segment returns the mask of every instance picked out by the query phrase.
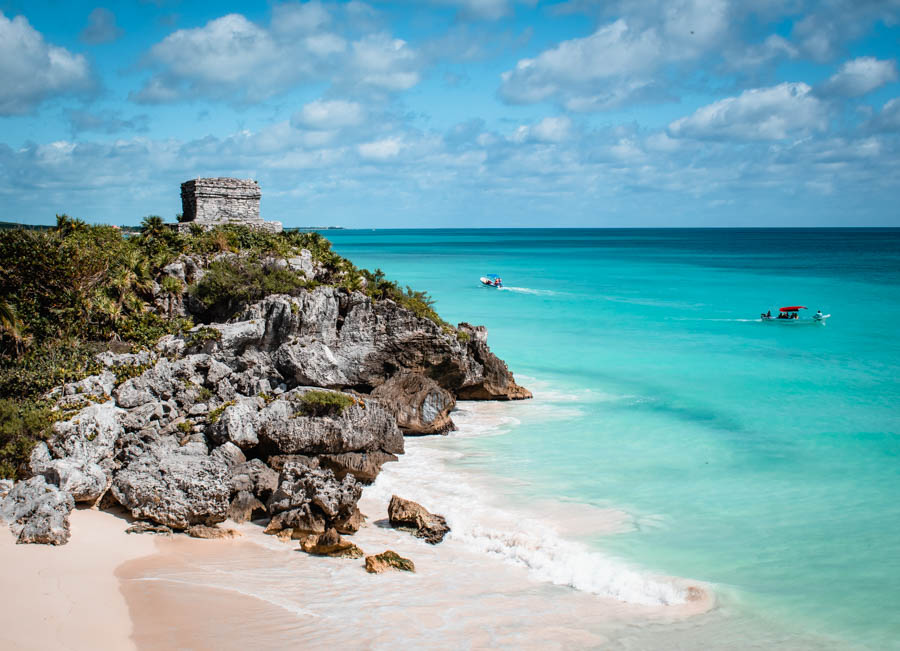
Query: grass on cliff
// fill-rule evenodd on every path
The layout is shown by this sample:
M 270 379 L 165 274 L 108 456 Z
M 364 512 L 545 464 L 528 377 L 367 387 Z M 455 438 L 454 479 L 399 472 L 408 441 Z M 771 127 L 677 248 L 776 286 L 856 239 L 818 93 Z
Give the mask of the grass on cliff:
M 326 391 L 312 390 L 305 393 L 297 399 L 298 405 L 297 415 L 317 417 L 327 416 L 332 417 L 340 416 L 346 408 L 357 403 L 351 396 L 342 393 Z
M 434 311 L 430 297 L 386 279 L 383 272 L 362 270 L 331 250 L 330 242 L 316 232 L 266 233 L 232 225 L 207 231 L 195 227 L 187 234 L 174 231 L 158 216 L 145 217 L 137 234 L 126 233 L 115 227 L 90 225 L 60 214 L 55 228 L 0 230 L 0 477 L 25 476 L 28 456 L 36 442 L 46 437 L 53 419 L 41 397 L 53 387 L 82 378 L 100 370 L 93 356 L 104 350 L 125 352 L 151 346 L 163 335 L 187 332 L 194 325 L 191 319 L 173 315 L 173 300 L 189 293 L 201 321 L 230 317 L 247 304 L 274 293 L 297 294 L 320 283 L 365 293 L 374 300 L 392 300 L 418 315 L 449 328 Z M 318 282 L 286 269 L 264 263 L 265 257 L 286 258 L 298 255 L 305 248 L 324 271 Z M 200 282 L 187 286 L 163 269 L 185 255 L 212 261 Z

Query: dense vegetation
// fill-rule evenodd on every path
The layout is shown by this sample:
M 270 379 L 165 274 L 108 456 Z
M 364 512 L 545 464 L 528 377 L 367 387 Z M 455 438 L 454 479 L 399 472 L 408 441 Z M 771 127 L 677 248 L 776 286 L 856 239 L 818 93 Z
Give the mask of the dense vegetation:
M 429 296 L 385 279 L 384 272 L 359 269 L 330 249 L 330 243 L 316 232 L 265 233 L 231 225 L 204 232 L 198 227 L 183 235 L 167 226 L 159 216 L 145 217 L 139 233 L 129 236 L 116 227 L 90 225 L 62 214 L 52 230 L 14 229 L 0 231 L 0 477 L 21 475 L 34 442 L 46 436 L 54 417 L 42 396 L 52 387 L 82 378 L 98 369 L 93 355 L 106 349 L 121 352 L 152 346 L 162 335 L 182 333 L 195 326 L 192 320 L 172 314 L 172 300 L 189 292 L 198 321 L 227 319 L 246 304 L 273 293 L 296 294 L 320 284 L 334 285 L 346 291 L 363 291 L 375 301 L 389 299 L 449 329 L 434 311 Z M 211 260 L 202 279 L 189 287 L 163 269 L 184 254 Z M 325 272 L 316 280 L 265 262 L 266 257 L 288 258 L 299 254 L 301 249 L 309 250 Z

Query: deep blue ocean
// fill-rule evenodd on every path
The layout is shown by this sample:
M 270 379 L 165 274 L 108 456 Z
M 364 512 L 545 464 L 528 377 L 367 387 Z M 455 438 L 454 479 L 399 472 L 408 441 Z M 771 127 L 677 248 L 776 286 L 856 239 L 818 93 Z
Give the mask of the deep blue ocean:
M 848 647 L 887 648 L 900 646 L 900 239 L 900 229 L 668 229 L 424 230 L 324 231 L 338 252 L 362 267 L 383 269 L 392 280 L 429 292 L 444 319 L 487 325 L 491 348 L 555 415 L 531 421 L 524 416 L 501 436 L 456 440 L 470 469 L 516 480 L 513 498 L 524 503 L 549 497 L 627 512 L 634 525 L 619 535 L 593 537 L 587 543 L 646 570 L 708 582 L 731 613 L 763 631 L 767 626 L 799 636 L 821 635 Z M 826 324 L 761 323 L 759 313 L 797 304 L 832 315 Z M 480 275 L 500 273 L 505 290 L 480 287 Z

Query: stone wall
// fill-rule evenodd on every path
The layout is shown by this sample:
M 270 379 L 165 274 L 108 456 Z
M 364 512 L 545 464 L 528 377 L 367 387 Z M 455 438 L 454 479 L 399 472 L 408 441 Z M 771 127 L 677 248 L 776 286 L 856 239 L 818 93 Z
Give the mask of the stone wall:
M 220 224 L 235 223 L 268 231 L 279 232 L 283 229 L 280 222 L 270 222 L 261 219 L 259 208 L 261 193 L 258 183 L 252 180 L 228 178 L 197 178 L 181 184 L 183 215 L 179 228 L 186 231 L 192 225 L 199 225 L 208 229 Z

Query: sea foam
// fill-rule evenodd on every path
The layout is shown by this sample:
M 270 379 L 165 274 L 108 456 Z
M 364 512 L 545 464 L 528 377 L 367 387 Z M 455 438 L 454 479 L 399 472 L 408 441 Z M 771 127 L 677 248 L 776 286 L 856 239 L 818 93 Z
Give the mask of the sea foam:
M 469 549 L 527 569 L 534 579 L 629 603 L 650 606 L 665 606 L 685 603 L 689 599 L 686 590 L 676 580 L 657 577 L 633 568 L 623 561 L 607 556 L 583 543 L 567 539 L 559 530 L 561 523 L 554 518 L 554 510 L 567 508 L 563 502 L 551 507 L 544 502 L 539 509 L 497 503 L 497 493 L 503 493 L 503 481 L 460 468 L 464 456 L 452 439 L 502 435 L 519 422 L 511 417 L 509 406 L 493 403 L 463 403 L 463 408 L 453 415 L 460 429 L 446 438 L 407 439 L 407 450 L 399 463 L 387 464 L 373 485 L 365 489 L 364 499 L 385 503 L 393 493 L 417 501 L 430 510 L 445 516 L 451 528 L 449 539 L 460 542 Z M 629 519 L 624 513 L 593 509 L 597 529 L 615 530 Z M 550 411 L 550 405 L 537 400 L 530 411 Z

